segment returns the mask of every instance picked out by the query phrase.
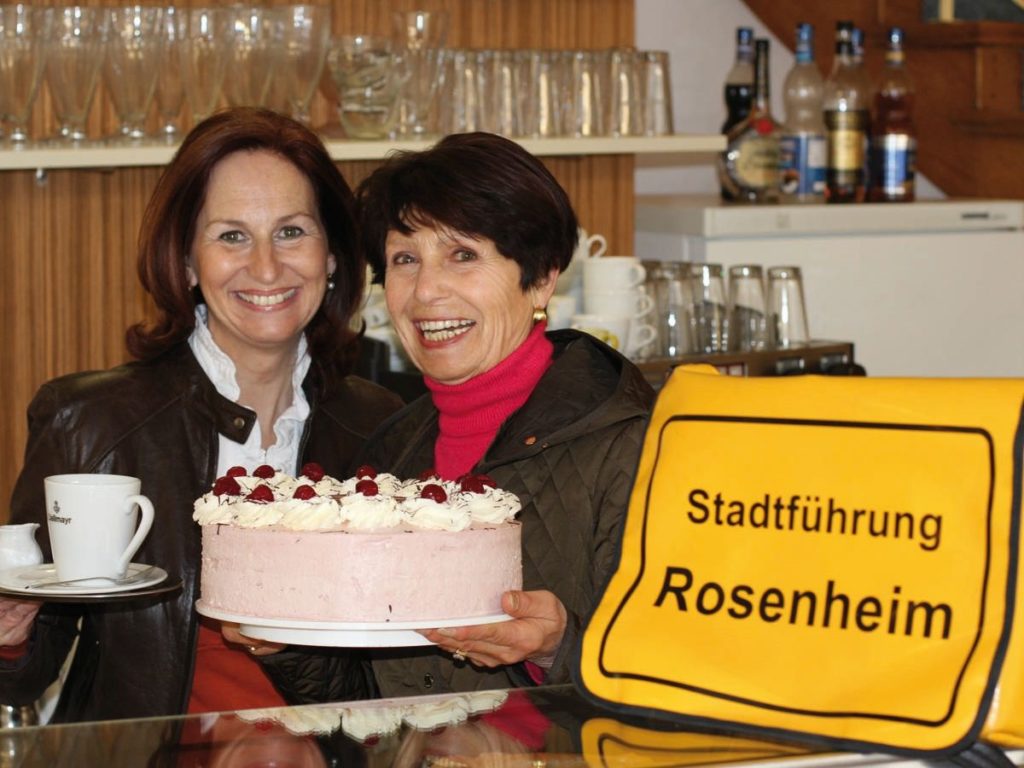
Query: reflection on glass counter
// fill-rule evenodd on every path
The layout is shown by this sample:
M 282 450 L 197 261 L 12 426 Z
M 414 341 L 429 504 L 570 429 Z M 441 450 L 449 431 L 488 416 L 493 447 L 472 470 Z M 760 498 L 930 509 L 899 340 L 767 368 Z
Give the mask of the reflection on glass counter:
M 702 730 L 658 720 L 627 718 L 589 704 L 571 685 L 530 689 L 291 707 L 214 714 L 0 730 L 0 766 L 34 767 L 42 766 L 146 766 L 153 768 L 330 768 L 334 766 L 473 768 L 654 768 L 664 766 L 764 766 L 783 767 L 871 765 L 875 766 L 926 765 L 921 761 L 887 756 L 831 752 L 822 747 L 715 729 Z

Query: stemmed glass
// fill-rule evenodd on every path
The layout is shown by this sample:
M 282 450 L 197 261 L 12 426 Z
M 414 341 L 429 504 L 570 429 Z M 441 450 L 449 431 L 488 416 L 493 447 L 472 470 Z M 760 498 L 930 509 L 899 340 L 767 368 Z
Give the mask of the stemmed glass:
M 180 130 L 178 121 L 184 101 L 184 81 L 183 76 L 185 47 L 185 41 L 188 35 L 188 16 L 186 11 L 175 6 L 164 6 L 160 33 L 162 43 L 155 95 L 160 122 L 159 132 L 169 140 L 173 140 Z
M 55 8 L 46 47 L 46 74 L 55 115 L 59 125 L 59 135 L 67 141 L 80 142 L 87 138 L 86 123 L 104 60 L 104 49 L 108 27 L 108 9 L 95 7 L 69 6 Z
M 308 125 L 310 121 L 310 105 L 324 69 L 326 56 L 330 42 L 331 20 L 331 7 L 326 5 L 299 5 L 282 6 L 285 15 L 284 24 L 284 56 L 279 81 L 286 89 L 287 107 L 292 117 Z
M 234 106 L 266 106 L 270 86 L 278 71 L 283 54 L 283 9 L 242 6 L 235 6 L 230 9 L 230 19 L 228 23 L 228 64 L 224 90 L 228 103 Z
M 191 110 L 193 123 L 198 123 L 210 115 L 218 104 L 224 79 L 228 57 L 226 43 L 228 17 L 226 9 L 209 7 L 205 8 L 193 8 L 188 11 L 189 33 L 184 45 L 183 78 L 186 96 Z
M 158 7 L 127 6 L 109 8 L 110 33 L 107 44 L 104 71 L 106 87 L 120 120 L 119 135 L 131 140 L 145 138 L 145 119 L 154 95 L 162 51 L 162 35 L 163 9 Z
M 10 127 L 9 139 L 14 142 L 23 142 L 28 140 L 28 123 L 41 80 L 45 60 L 44 43 L 52 12 L 48 9 L 19 4 L 0 6 L 0 119 L 6 120 Z
M 444 47 L 447 36 L 449 21 L 448 13 L 444 11 L 412 11 L 393 13 L 394 35 L 397 44 L 404 54 L 407 77 L 400 105 L 399 128 L 401 134 L 417 138 L 429 136 L 432 132 L 429 122 L 430 110 L 442 79 L 445 54 Z

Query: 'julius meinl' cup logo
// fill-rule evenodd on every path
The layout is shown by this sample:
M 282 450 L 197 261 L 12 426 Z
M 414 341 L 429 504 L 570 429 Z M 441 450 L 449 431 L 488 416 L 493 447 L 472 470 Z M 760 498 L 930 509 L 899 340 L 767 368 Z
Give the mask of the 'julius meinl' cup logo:
M 62 516 L 60 514 L 60 507 L 59 502 L 55 500 L 53 503 L 53 508 L 52 513 L 48 516 L 48 520 L 51 522 L 67 525 L 71 523 L 71 518 Z

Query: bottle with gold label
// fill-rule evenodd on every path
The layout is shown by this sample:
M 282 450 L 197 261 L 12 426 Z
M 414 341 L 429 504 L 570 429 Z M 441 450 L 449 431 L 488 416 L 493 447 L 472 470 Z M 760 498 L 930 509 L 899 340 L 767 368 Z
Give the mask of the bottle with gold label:
M 832 70 L 825 82 L 823 107 L 827 138 L 826 201 L 832 203 L 860 202 L 864 200 L 866 176 L 866 149 L 869 126 L 870 85 L 862 67 L 858 66 L 854 58 L 852 36 L 853 26 L 851 22 L 839 21 L 837 27 L 836 54 Z
M 726 149 L 719 157 L 719 171 L 723 199 L 744 202 L 774 202 L 778 200 L 780 180 L 780 126 L 771 113 L 769 85 L 769 40 L 759 38 L 755 43 L 755 69 L 754 96 L 751 110 L 747 117 L 728 131 Z

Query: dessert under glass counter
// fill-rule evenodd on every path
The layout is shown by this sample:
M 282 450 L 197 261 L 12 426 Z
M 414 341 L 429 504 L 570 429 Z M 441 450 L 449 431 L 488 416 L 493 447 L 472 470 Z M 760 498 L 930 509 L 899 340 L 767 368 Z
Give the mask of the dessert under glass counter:
M 115 766 L 247 768 L 319 768 L 338 766 L 396 766 L 452 768 L 486 766 L 509 768 L 622 768 L 666 766 L 900 766 L 944 764 L 878 754 L 841 753 L 794 741 L 767 741 L 724 731 L 685 728 L 658 720 L 626 718 L 592 705 L 570 686 L 552 686 L 526 690 L 495 691 L 338 704 L 316 705 L 188 716 L 7 729 L 0 731 L 0 766 Z M 1010 754 L 1019 765 L 1023 754 Z

